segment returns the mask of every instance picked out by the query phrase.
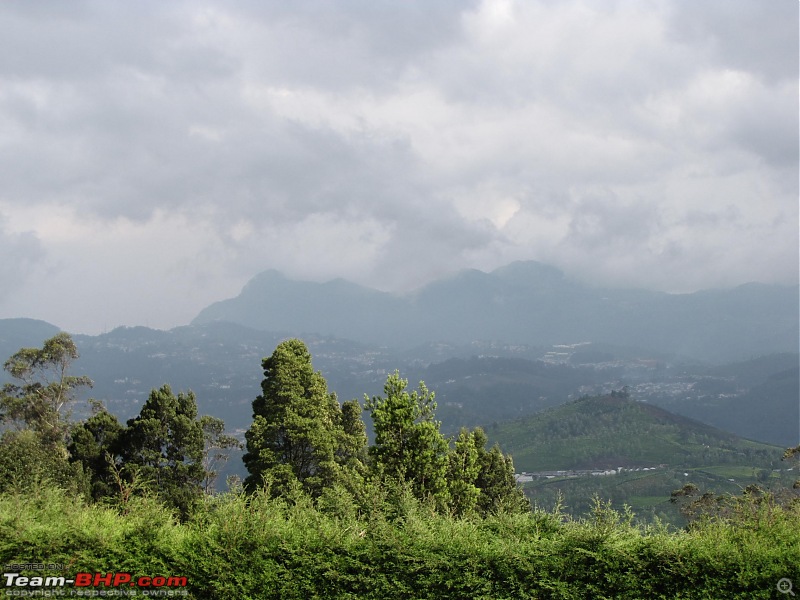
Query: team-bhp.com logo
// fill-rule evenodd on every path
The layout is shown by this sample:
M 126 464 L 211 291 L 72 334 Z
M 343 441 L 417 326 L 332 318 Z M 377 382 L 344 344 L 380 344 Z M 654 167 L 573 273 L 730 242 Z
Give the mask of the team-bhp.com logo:
M 52 592 L 60 591 L 60 593 L 46 595 L 92 596 L 134 596 L 139 594 L 149 596 L 173 596 L 186 594 L 185 588 L 188 578 L 177 576 L 143 576 L 135 577 L 129 572 L 109 573 L 96 573 L 80 572 L 70 579 L 63 576 L 25 576 L 18 573 L 3 573 L 6 589 L 6 595 L 41 595 L 26 593 L 14 593 L 14 591 L 28 591 L 48 589 Z M 68 585 L 78 589 L 64 590 Z M 100 590 L 82 588 L 101 588 Z

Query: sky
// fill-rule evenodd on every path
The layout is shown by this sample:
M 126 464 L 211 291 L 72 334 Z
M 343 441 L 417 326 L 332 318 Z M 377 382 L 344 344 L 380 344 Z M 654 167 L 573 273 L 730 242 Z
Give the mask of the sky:
M 186 324 L 209 303 L 236 295 L 251 276 L 271 268 L 297 279 L 324 281 L 339 277 L 387 291 L 406 292 L 461 269 L 491 270 L 517 260 L 535 260 L 556 266 L 574 279 L 595 285 L 637 287 L 680 293 L 754 282 L 798 284 L 798 2 L 794 0 L 618 0 L 412 0 L 392 3 L 386 0 L 64 1 L 5 0 L 0 9 L 0 316 L 41 318 L 73 333 L 99 333 L 123 324 L 167 328 Z

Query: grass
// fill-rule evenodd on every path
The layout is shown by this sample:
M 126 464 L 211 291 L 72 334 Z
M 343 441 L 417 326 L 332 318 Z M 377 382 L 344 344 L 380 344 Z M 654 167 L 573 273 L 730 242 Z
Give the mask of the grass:
M 753 479 L 758 469 L 748 466 L 724 465 L 726 466 L 714 466 L 702 467 L 695 469 L 695 470 L 726 478 L 747 479 Z
M 670 500 L 660 495 L 654 496 L 630 496 L 628 502 L 633 509 L 657 506 Z

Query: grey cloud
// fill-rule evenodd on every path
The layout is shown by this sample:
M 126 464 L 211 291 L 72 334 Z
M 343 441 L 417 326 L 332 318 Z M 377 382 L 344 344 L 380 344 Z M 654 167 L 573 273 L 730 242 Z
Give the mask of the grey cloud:
M 84 84 L 103 78 L 124 75 L 147 74 L 151 76 L 190 81 L 195 85 L 233 74 L 240 64 L 222 48 L 196 33 L 192 23 L 191 4 L 144 2 L 138 3 L 94 1 L 80 2 L 4 3 L 0 30 L 6 43 L 16 51 L 0 55 L 0 74 L 22 80 L 43 79 L 50 81 Z
M 89 223 L 129 219 L 141 228 L 165 215 L 210 238 L 218 269 L 241 274 L 287 264 L 303 273 L 360 275 L 360 282 L 398 288 L 462 267 L 494 268 L 506 258 L 557 260 L 561 268 L 639 278 L 664 260 L 673 283 L 687 263 L 728 272 L 730 281 L 754 270 L 721 257 L 728 245 L 746 245 L 753 256 L 796 255 L 797 241 L 765 226 L 750 237 L 739 235 L 753 213 L 728 221 L 727 206 L 746 207 L 758 189 L 772 198 L 763 208 L 765 224 L 797 210 L 796 5 L 750 1 L 633 3 L 609 1 L 513 2 L 510 22 L 492 25 L 480 2 L 266 2 L 95 2 L 0 2 L 0 34 L 15 51 L 0 55 L 0 186 L 4 211 L 33 204 L 67 207 Z M 713 79 L 727 69 L 746 74 L 747 83 L 738 94 L 718 94 Z M 32 257 L 49 242 L 24 236 L 3 238 L 8 249 Z M 359 227 L 378 231 L 360 242 Z M 276 252 L 296 232 L 296 246 Z M 337 235 L 355 237 L 337 246 Z M 310 246 L 310 256 L 292 258 Z M 768 253 L 762 243 L 776 239 Z
M 31 232 L 19 233 L 10 233 L 4 230 L 2 220 L 0 220 L 0 255 L 3 259 L 0 263 L 0 280 L 4 281 L 0 289 L 0 299 L 5 299 L 14 293 L 16 289 L 33 277 L 37 268 L 42 264 L 46 257 L 46 252 L 37 236 Z
M 670 4 L 671 9 L 670 32 L 675 39 L 704 50 L 714 62 L 727 68 L 747 71 L 764 78 L 771 83 L 784 79 L 796 80 L 800 58 L 797 51 L 800 23 L 799 4 L 793 0 L 775 0 L 767 5 L 759 0 L 707 0 L 703 2 L 685 2 L 677 1 Z
M 661 219 L 656 205 L 643 199 L 633 202 L 620 200 L 612 193 L 608 192 L 603 195 L 592 195 L 580 199 L 572 211 L 572 217 L 569 228 L 569 233 L 563 242 L 571 246 L 582 247 L 593 252 L 600 248 L 608 249 L 613 248 L 633 251 L 647 241 L 661 226 Z
M 290 84 L 310 84 L 338 90 L 354 86 L 369 86 L 372 90 L 393 86 L 405 70 L 425 61 L 435 52 L 459 40 L 463 34 L 460 24 L 461 13 L 477 4 L 476 0 L 465 2 L 446 0 L 432 3 L 421 0 L 399 3 L 386 0 L 371 1 L 361 0 L 348 2 L 344 5 L 315 0 L 291 3 L 272 1 L 239 3 L 231 12 L 243 18 L 258 20 L 263 28 L 265 54 L 257 62 L 260 76 L 277 78 Z
M 797 169 L 800 162 L 800 151 L 798 147 L 800 139 L 800 121 L 797 101 L 800 96 L 800 86 L 795 85 L 787 85 L 783 94 L 773 94 L 754 98 L 747 105 L 732 114 L 730 128 L 732 139 L 743 148 L 760 156 L 769 164 L 777 167 Z

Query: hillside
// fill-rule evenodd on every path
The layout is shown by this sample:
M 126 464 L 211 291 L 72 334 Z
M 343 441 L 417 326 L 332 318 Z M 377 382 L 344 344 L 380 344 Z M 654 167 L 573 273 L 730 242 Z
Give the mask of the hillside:
M 3 362 L 10 356 L 22 347 L 40 346 L 42 342 L 58 333 L 60 328 L 41 320 L 22 318 L 9 318 L 0 320 L 0 356 Z
M 649 467 L 659 465 L 690 467 L 712 465 L 769 466 L 783 450 L 777 446 L 750 441 L 652 405 L 615 395 L 579 399 L 525 418 L 490 427 L 488 433 L 491 440 L 501 442 L 504 450 L 513 454 L 516 470 L 530 472 L 573 469 L 614 469 L 618 467 Z
M 593 497 L 607 498 L 618 511 L 631 506 L 638 517 L 647 520 L 658 518 L 663 522 L 680 523 L 682 519 L 677 506 L 670 502 L 671 493 L 689 483 L 716 494 L 739 494 L 748 484 L 776 490 L 791 487 L 795 474 L 786 470 L 788 466 L 780 461 L 783 448 L 747 440 L 649 404 L 617 396 L 606 395 L 579 399 L 530 417 L 488 428 L 489 437 L 514 456 L 515 471 L 528 473 L 520 481 L 527 495 L 536 506 L 549 509 L 559 506 L 568 514 L 578 516 L 591 509 Z

